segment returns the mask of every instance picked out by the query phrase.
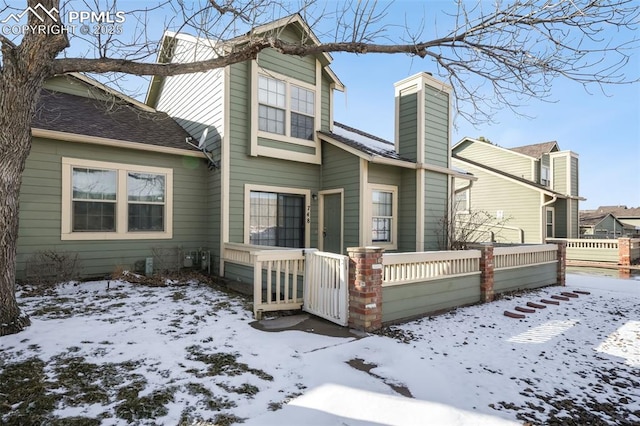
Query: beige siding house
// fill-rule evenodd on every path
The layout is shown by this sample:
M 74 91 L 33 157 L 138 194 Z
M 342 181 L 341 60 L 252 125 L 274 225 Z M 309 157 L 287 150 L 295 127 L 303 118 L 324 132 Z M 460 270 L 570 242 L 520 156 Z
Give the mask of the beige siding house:
M 485 211 L 495 219 L 494 223 L 488 223 L 485 230 L 487 238 L 492 234 L 497 242 L 514 243 L 543 243 L 546 238 L 579 238 L 578 204 L 582 199 L 579 194 L 579 182 L 578 155 L 570 151 L 561 151 L 556 141 L 507 149 L 482 140 L 465 138 L 452 147 L 452 164 L 473 174 L 478 179 L 470 188 L 466 189 L 464 196 L 466 209 Z

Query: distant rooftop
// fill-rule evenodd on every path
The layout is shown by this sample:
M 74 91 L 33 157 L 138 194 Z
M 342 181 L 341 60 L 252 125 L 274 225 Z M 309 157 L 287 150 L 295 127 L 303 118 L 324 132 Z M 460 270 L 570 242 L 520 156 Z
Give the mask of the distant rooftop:
M 539 143 L 535 144 L 527 145 L 519 147 L 510 148 L 510 150 L 538 159 L 542 157 L 541 155 L 559 150 L 558 142 L 552 141 L 549 142 Z
M 630 208 L 624 205 L 619 205 L 617 206 L 601 206 L 594 210 L 590 210 L 584 211 L 584 213 L 601 214 L 605 215 L 610 213 L 611 214 L 618 218 L 633 217 L 640 217 L 640 207 L 632 207 Z

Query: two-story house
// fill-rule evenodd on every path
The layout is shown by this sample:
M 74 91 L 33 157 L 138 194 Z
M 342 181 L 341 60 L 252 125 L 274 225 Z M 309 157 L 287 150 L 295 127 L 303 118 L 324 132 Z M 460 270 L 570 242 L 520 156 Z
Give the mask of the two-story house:
M 396 84 L 396 142 L 392 143 L 333 121 L 333 90 L 343 90 L 343 85 L 330 67 L 331 55 L 323 54 L 301 57 L 284 55 L 269 49 L 259 53 L 257 59 L 198 74 L 153 79 L 147 98 L 148 104 L 168 113 L 189 132 L 199 137 L 206 131 L 205 148 L 220 166 L 208 176 L 209 239 L 212 249 L 221 259 L 221 273 L 234 279 L 234 265 L 225 261 L 225 244 L 236 244 L 287 247 L 317 247 L 322 250 L 343 253 L 347 247 L 373 245 L 396 251 L 418 251 L 437 249 L 443 221 L 450 211 L 450 194 L 453 178 L 470 178 L 450 168 L 449 134 L 451 88 L 423 72 Z M 166 33 L 160 58 L 169 63 L 216 56 L 218 50 L 278 28 L 279 36 L 294 42 L 318 43 L 317 39 L 299 14 L 253 30 L 251 35 L 232 40 L 223 46 L 183 34 Z
M 570 151 L 561 151 L 556 141 L 518 147 L 507 149 L 483 140 L 465 138 L 452 147 L 453 165 L 471 173 L 479 179 L 469 187 L 457 193 L 456 198 L 458 202 L 458 214 L 463 214 L 470 209 L 485 211 L 495 219 L 495 226 L 488 226 L 498 242 L 519 243 L 542 243 L 547 238 L 579 238 L 579 201 L 584 199 L 579 196 L 578 154 Z
M 201 73 L 152 78 L 145 104 L 119 95 L 117 104 L 99 101 L 115 95 L 106 88 L 63 77 L 58 78 L 61 93 L 75 90 L 75 109 L 56 115 L 58 104 L 49 99 L 56 130 L 64 129 L 63 123 L 78 121 L 71 129 L 78 134 L 42 133 L 43 139 L 54 135 L 57 139 L 36 141 L 25 172 L 22 197 L 21 234 L 19 241 L 19 270 L 36 248 L 77 252 L 90 275 L 112 272 L 116 265 L 128 268 L 151 255 L 155 247 L 208 248 L 217 267 L 212 269 L 232 280 L 250 281 L 246 268 L 229 254 L 229 245 L 248 247 L 316 247 L 325 251 L 344 253 L 347 247 L 376 245 L 391 251 L 419 251 L 439 249 L 444 238 L 456 179 L 473 180 L 468 174 L 452 169 L 450 152 L 451 88 L 424 72 L 395 83 L 396 118 L 394 143 L 333 121 L 333 92 L 344 87 L 330 67 L 331 55 L 289 56 L 267 48 L 256 59 Z M 254 29 L 252 33 L 221 44 L 183 34 L 165 33 L 158 60 L 167 63 L 207 59 L 272 30 L 291 42 L 319 43 L 300 15 L 294 15 Z M 30 206 L 41 195 L 46 181 L 48 220 L 34 221 Z M 108 115 L 109 105 L 126 104 L 120 115 Z M 136 128 L 136 119 L 150 117 Z

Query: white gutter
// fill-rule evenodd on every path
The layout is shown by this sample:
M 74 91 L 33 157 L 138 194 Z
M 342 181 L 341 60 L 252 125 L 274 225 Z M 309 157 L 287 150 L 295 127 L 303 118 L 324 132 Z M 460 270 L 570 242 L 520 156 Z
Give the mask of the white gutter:
M 36 128 L 32 128 L 32 136 L 35 137 L 45 138 L 71 142 L 90 144 L 145 151 L 184 156 L 206 158 L 202 152 L 185 149 L 153 145 L 143 143 L 126 141 L 64 132 Z

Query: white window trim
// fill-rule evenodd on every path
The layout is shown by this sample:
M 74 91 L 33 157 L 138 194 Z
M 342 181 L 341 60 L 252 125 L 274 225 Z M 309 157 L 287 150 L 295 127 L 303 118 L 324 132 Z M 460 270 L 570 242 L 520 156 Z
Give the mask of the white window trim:
M 291 160 L 316 164 L 320 164 L 321 160 L 319 139 L 317 133 L 321 128 L 322 117 L 321 64 L 316 60 L 316 85 L 310 84 L 261 67 L 254 59 L 251 63 L 251 131 L 250 156 L 265 156 L 277 158 L 285 158 Z M 285 109 L 285 135 L 258 130 L 259 111 L 258 92 L 258 79 L 259 75 L 277 79 L 285 82 L 286 86 Z M 290 118 L 291 114 L 290 103 L 290 88 L 292 84 L 313 92 L 315 97 L 314 135 L 312 140 L 301 139 L 290 136 Z M 258 138 L 267 139 L 316 149 L 315 154 L 303 153 L 288 150 L 258 145 Z
M 540 174 L 540 184 L 546 187 L 551 187 L 551 167 L 549 166 L 541 165 Z M 543 170 L 547 169 L 547 175 L 546 184 L 544 183 L 543 178 Z
M 164 168 L 98 161 L 64 157 L 62 157 L 62 181 L 61 240 L 130 240 L 153 239 L 173 239 L 173 170 L 169 168 Z M 116 230 L 115 232 L 73 232 L 72 223 L 72 167 L 115 170 L 117 174 Z M 165 204 L 164 231 L 148 231 L 144 232 L 128 231 L 127 194 L 127 181 L 126 176 L 127 172 L 138 172 L 154 174 L 160 174 L 165 176 Z
M 545 207 L 544 226 L 544 232 L 545 238 L 555 238 L 555 208 L 553 207 Z M 551 237 L 547 236 L 547 227 L 549 224 L 547 220 L 547 215 L 548 211 L 552 213 L 552 223 L 551 221 L 552 229 L 552 235 Z
M 366 214 L 365 213 L 366 221 L 363 225 L 367 232 L 366 244 L 387 249 L 388 250 L 396 250 L 398 245 L 397 225 L 398 221 L 398 187 L 393 185 L 373 184 L 368 184 L 367 199 L 365 204 Z M 373 214 L 372 195 L 374 191 L 388 192 L 392 193 L 392 205 L 391 242 L 372 242 L 372 226 Z
M 461 191 L 455 191 L 454 194 L 454 208 L 455 214 L 469 214 L 470 212 L 470 188 L 467 188 Z M 465 194 L 466 202 L 466 209 L 460 210 L 459 211 L 455 197 L 459 194 Z
M 286 194 L 303 195 L 305 198 L 305 247 L 310 247 L 311 210 L 311 206 L 310 202 L 311 198 L 311 190 L 298 188 L 285 187 L 261 185 L 249 184 L 245 184 L 244 189 L 245 193 L 244 202 L 244 244 L 250 244 L 250 210 L 251 200 L 250 195 L 252 191 L 267 192 Z M 286 247 L 281 248 L 286 249 Z

